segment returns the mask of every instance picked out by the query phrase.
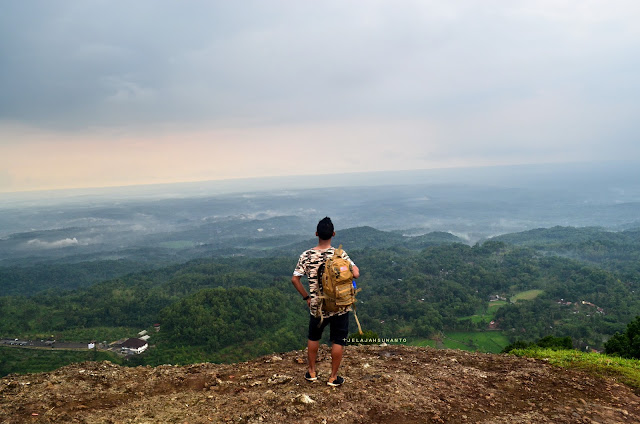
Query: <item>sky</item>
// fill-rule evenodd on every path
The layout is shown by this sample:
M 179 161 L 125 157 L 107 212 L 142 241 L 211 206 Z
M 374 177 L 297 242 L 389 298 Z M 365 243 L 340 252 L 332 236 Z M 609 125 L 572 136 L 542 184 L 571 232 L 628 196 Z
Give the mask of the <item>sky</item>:
M 0 192 L 96 187 L 294 175 L 316 175 L 333 173 L 640 159 L 640 99 L 640 2 L 633 0 L 488 0 L 308 1 L 246 0 L 242 1 L 92 0 L 0 0 Z

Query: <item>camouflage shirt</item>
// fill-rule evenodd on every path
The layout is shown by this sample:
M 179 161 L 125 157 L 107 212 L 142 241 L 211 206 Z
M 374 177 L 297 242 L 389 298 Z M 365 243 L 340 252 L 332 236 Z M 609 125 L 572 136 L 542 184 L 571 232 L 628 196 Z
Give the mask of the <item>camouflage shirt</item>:
M 319 316 L 318 311 L 318 297 L 320 293 L 318 278 L 318 271 L 321 265 L 325 262 L 326 258 L 333 256 L 335 249 L 333 246 L 326 249 L 311 249 L 307 250 L 300 255 L 297 265 L 294 271 L 293 275 L 302 277 L 307 276 L 309 285 L 310 305 L 310 314 L 314 316 Z M 351 310 L 350 306 L 342 310 L 335 312 L 331 312 L 323 311 L 323 316 L 326 318 L 330 316 L 343 314 Z M 342 257 L 355 265 L 344 250 Z

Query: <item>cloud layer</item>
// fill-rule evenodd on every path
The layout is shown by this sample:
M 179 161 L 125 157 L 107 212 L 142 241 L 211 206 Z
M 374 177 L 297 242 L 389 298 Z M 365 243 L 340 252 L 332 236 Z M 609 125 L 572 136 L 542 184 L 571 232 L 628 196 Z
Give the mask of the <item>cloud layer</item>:
M 252 176 L 388 169 L 627 158 L 638 157 L 638 111 L 640 28 L 640 3 L 633 1 L 412 1 L 242 2 L 96 1 L 8 2 L 0 18 L 0 147 L 7 152 L 0 161 L 0 191 L 31 188 L 122 184 Z M 343 147 L 344 156 L 322 167 L 309 165 L 321 145 Z M 72 172 L 62 158 L 77 155 Z
M 73 246 L 76 246 L 80 244 L 78 240 L 74 237 L 75 238 L 68 238 L 55 241 L 44 241 L 39 239 L 35 239 L 29 240 L 26 244 L 30 247 L 43 248 L 47 249 L 56 248 L 61 248 Z

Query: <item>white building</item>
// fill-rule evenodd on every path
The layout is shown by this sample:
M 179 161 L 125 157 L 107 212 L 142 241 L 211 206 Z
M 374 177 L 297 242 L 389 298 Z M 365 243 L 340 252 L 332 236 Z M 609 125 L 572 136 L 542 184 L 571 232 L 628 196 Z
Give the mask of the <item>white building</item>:
M 148 347 L 148 343 L 144 340 L 137 338 L 129 338 L 121 345 L 121 349 L 123 353 L 135 354 L 139 354 L 145 351 Z

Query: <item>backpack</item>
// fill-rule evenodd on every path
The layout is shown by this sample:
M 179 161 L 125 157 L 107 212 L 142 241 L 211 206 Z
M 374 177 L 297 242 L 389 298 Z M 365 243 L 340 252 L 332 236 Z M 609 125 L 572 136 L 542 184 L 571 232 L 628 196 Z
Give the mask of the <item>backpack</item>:
M 319 311 L 335 312 L 343 309 L 349 306 L 353 305 L 353 310 L 360 335 L 362 332 L 359 321 L 355 312 L 356 295 L 361 289 L 355 290 L 351 262 L 342 257 L 343 250 L 341 245 L 335 250 L 333 255 L 327 258 L 319 270 L 319 278 L 322 294 L 320 297 L 320 304 Z M 322 323 L 322 312 L 320 314 Z

